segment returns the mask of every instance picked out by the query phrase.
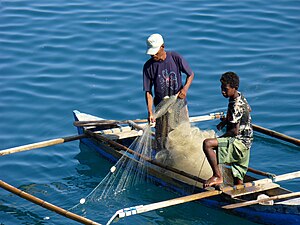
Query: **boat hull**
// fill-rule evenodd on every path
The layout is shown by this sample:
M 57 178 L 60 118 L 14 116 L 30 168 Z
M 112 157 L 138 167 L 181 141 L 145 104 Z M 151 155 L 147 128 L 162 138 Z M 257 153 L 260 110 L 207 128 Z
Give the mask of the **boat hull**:
M 280 204 L 275 204 L 273 205 L 257 205 L 233 209 L 234 210 L 226 210 L 227 213 L 233 214 L 257 223 L 275 225 L 282 224 L 300 224 L 300 208 L 299 204 L 292 205 Z M 200 184 L 195 187 L 195 181 L 172 172 L 173 171 L 162 171 L 162 169 L 154 165 L 149 164 L 148 173 L 150 180 L 154 183 L 164 187 L 181 195 L 187 195 L 196 192 L 202 192 L 207 190 L 201 188 Z M 96 151 L 102 156 L 113 163 L 115 163 L 123 156 L 124 152 L 123 150 L 118 150 L 101 139 L 91 138 L 85 138 L 80 141 L 90 148 Z M 199 200 L 197 201 L 209 207 L 218 208 L 229 204 L 238 202 L 238 199 L 231 199 L 226 196 L 221 195 Z M 289 193 L 290 191 L 280 188 L 276 188 L 270 192 L 276 192 L 275 194 Z M 81 119 L 79 111 L 74 111 L 75 122 Z M 78 133 L 82 134 L 85 132 L 83 128 L 78 127 Z M 123 144 L 121 140 L 120 144 Z

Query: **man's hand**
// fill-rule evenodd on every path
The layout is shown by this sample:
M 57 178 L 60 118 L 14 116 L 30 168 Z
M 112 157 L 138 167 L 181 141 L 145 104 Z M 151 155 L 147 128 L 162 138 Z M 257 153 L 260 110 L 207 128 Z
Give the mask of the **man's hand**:
M 156 120 L 155 119 L 152 114 L 150 115 L 148 115 L 148 123 L 150 124 L 155 123 Z
M 187 92 L 184 88 L 182 89 L 178 92 L 178 98 L 184 99 L 185 97 L 186 99 L 187 93 Z

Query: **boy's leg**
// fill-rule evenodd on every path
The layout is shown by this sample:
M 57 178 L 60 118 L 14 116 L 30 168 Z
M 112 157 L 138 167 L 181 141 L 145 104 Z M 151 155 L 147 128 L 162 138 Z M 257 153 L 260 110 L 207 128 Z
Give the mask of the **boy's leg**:
M 232 158 L 232 163 L 231 163 L 233 178 L 234 176 L 234 184 L 242 184 L 243 182 L 244 176 L 246 175 L 249 163 L 250 154 L 250 150 L 246 148 L 246 146 L 239 140 L 235 140 L 232 144 L 232 156 L 233 154 L 234 158 Z
M 234 185 L 239 185 L 243 184 L 243 180 L 240 179 L 236 177 L 233 177 L 234 181 Z
M 204 185 L 204 187 L 208 187 L 217 185 L 223 183 L 223 178 L 220 170 L 218 165 L 217 156 L 215 152 L 214 151 L 218 146 L 218 142 L 216 138 L 212 138 L 208 139 L 205 139 L 203 143 L 203 148 L 204 152 L 213 171 L 213 176 L 206 181 Z

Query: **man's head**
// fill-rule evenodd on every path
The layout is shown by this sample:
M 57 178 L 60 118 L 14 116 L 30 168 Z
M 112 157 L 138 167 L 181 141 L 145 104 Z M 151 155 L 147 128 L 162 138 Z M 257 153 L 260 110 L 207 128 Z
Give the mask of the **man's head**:
M 163 37 L 159 34 L 155 33 L 157 34 L 153 34 L 149 36 L 146 43 L 147 43 L 147 49 L 146 54 L 150 55 L 154 55 L 157 54 L 161 47 L 162 45 L 163 47 L 164 42 Z
M 233 97 L 237 90 L 238 90 L 239 86 L 239 79 L 238 75 L 233 72 L 227 72 L 223 74 L 222 75 L 220 79 L 221 85 L 221 89 L 222 93 L 225 98 L 232 97 Z

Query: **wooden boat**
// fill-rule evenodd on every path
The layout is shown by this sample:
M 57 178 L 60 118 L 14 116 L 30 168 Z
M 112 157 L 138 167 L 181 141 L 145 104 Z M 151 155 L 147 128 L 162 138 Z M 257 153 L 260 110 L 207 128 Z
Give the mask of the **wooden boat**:
M 227 212 L 257 223 L 266 224 L 300 224 L 300 193 L 291 191 L 283 188 L 270 177 L 264 179 L 258 180 L 254 175 L 250 176 L 248 172 L 245 178 L 246 185 L 241 188 L 231 187 L 222 193 L 197 201 L 209 207 L 219 208 Z M 134 153 L 128 147 L 137 136 L 141 135 L 141 131 L 133 128 L 136 124 L 126 125 L 122 125 L 115 123 L 102 123 L 102 126 L 93 126 L 97 124 L 90 123 L 88 126 L 77 126 L 79 135 L 86 134 L 88 138 L 80 139 L 83 143 L 100 153 L 104 157 L 112 162 L 116 162 L 126 151 L 126 155 L 133 158 Z M 213 191 L 209 190 L 203 189 L 202 179 L 194 176 L 178 169 L 166 166 L 147 158 L 148 175 L 154 183 L 158 184 L 181 195 L 190 195 L 194 193 L 209 193 Z M 74 110 L 74 115 L 75 121 L 87 121 L 100 121 L 104 119 Z M 285 176 L 286 179 L 299 177 L 299 173 Z M 269 201 L 257 200 L 261 197 L 267 197 Z M 213 119 L 216 115 L 210 114 L 207 119 Z M 137 212 L 135 207 L 133 214 Z M 253 168 L 251 172 L 256 172 Z

